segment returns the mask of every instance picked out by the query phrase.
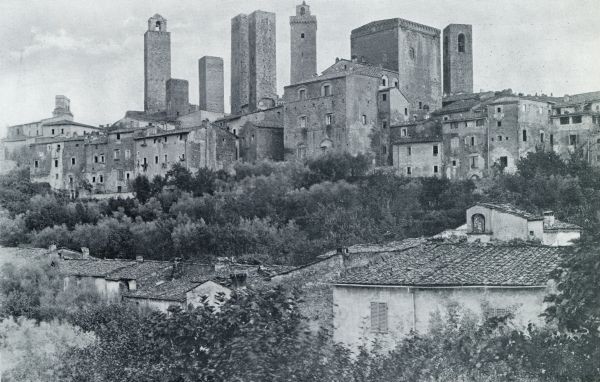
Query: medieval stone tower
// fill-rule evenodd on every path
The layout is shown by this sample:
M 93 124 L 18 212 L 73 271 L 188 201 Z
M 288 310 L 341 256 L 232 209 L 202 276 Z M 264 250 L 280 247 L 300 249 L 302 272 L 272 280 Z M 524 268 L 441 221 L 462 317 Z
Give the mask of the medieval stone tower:
M 310 78 L 317 72 L 316 55 L 316 41 L 317 23 L 316 16 L 311 15 L 310 10 L 310 6 L 304 2 L 300 5 L 296 6 L 296 16 L 290 16 L 291 42 L 291 62 L 290 83 L 294 84 Z
M 199 59 L 199 109 L 213 112 L 222 113 L 224 112 L 224 84 L 223 59 L 219 57 L 205 56 Z
M 469 93 L 473 93 L 473 61 L 472 38 L 472 26 L 464 24 L 449 24 L 443 31 L 443 84 L 444 94 L 451 94 L 463 92 Z
M 231 114 L 237 114 L 254 111 L 265 107 L 274 106 L 277 98 L 276 89 L 276 35 L 275 14 L 258 10 L 248 15 L 240 14 L 232 19 L 231 40 Z
M 351 56 L 361 62 L 381 66 L 399 73 L 399 88 L 408 99 L 413 110 L 434 110 L 441 107 L 442 95 L 442 87 L 440 51 L 440 30 L 432 27 L 399 18 L 375 21 L 351 31 Z
M 148 113 L 152 113 L 166 110 L 166 84 L 171 76 L 170 34 L 167 30 L 167 20 L 156 14 L 148 20 L 148 29 L 144 35 L 144 75 L 145 79 L 144 88 L 144 111 Z

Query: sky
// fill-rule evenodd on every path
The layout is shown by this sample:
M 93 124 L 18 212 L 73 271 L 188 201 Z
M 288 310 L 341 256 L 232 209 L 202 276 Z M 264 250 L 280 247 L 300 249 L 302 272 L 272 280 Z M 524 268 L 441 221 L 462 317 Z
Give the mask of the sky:
M 257 9 L 277 13 L 277 79 L 279 95 L 288 82 L 290 67 L 289 16 L 295 14 L 295 6 L 302 0 L 101 0 L 1 0 L 0 42 L 0 137 L 5 135 L 5 126 L 34 121 L 51 116 L 55 95 L 63 94 L 71 98 L 71 108 L 76 121 L 95 125 L 111 123 L 121 118 L 127 110 L 143 110 L 143 35 L 147 27 L 147 19 L 157 12 L 166 18 L 171 37 L 172 77 L 187 79 L 190 85 L 190 103 L 198 104 L 198 59 L 205 55 L 224 57 L 225 70 L 225 108 L 229 111 L 230 67 L 230 19 L 240 13 L 249 13 Z M 597 24 L 600 19 L 600 0 L 590 0 L 308 0 L 312 13 L 317 16 L 317 68 L 319 72 L 333 63 L 336 57 L 350 58 L 350 30 L 375 20 L 400 17 L 440 29 L 451 23 L 473 25 L 474 91 L 510 89 L 527 94 L 542 93 L 560 95 L 600 90 L 600 34 Z

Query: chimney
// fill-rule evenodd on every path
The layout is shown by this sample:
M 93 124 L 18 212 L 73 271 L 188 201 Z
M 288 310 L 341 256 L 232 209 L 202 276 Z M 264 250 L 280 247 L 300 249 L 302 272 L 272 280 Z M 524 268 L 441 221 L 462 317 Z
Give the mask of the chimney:
M 85 247 L 81 247 L 81 251 L 83 259 L 90 259 L 89 248 Z
M 144 262 L 143 256 L 136 256 L 136 262 L 139 263 L 143 263 L 143 260 Z
M 336 57 L 335 60 L 336 63 L 339 62 L 339 57 Z
M 349 252 L 348 248 L 346 247 L 338 247 L 336 251 L 336 254 L 341 255 L 348 254 Z
M 544 211 L 543 215 L 544 217 L 544 225 L 547 226 L 551 226 L 555 223 L 555 219 L 554 212 L 552 211 Z

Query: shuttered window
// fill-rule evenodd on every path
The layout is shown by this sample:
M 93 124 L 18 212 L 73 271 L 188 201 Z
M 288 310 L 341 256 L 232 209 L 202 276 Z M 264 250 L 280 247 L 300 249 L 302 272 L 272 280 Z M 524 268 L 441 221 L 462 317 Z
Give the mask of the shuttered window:
M 388 331 L 388 310 L 387 303 L 375 302 L 371 302 L 371 331 L 380 333 Z

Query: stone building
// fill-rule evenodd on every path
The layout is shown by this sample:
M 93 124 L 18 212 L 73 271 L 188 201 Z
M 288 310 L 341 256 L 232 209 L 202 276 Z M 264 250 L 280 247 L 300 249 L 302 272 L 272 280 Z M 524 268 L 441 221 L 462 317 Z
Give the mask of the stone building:
M 440 30 L 435 28 L 398 18 L 374 21 L 351 31 L 351 55 L 360 61 L 375 65 L 381 65 L 383 68 L 398 72 L 399 88 L 409 100 L 413 109 L 433 111 L 442 105 L 442 87 L 440 49 Z
M 241 14 L 231 20 L 231 105 L 231 114 L 238 114 L 250 112 L 275 106 L 277 98 L 276 87 L 276 35 L 275 14 L 258 10 L 249 15 Z
M 189 104 L 189 84 L 187 80 L 169 78 L 166 83 L 166 112 L 168 116 L 178 117 L 179 116 L 188 114 L 196 110 L 197 106 Z
M 472 32 L 472 26 L 464 24 L 449 24 L 443 31 L 443 82 L 444 94 L 469 93 L 473 93 L 473 55 Z
M 296 6 L 296 16 L 290 16 L 290 44 L 291 48 L 290 73 L 290 83 L 293 84 L 309 79 L 317 75 L 317 66 L 316 62 L 317 42 L 316 38 L 317 30 L 317 21 L 316 16 L 311 15 L 310 6 L 303 1 L 302 4 Z
M 204 110 L 209 112 L 224 113 L 224 83 L 223 60 L 221 57 L 204 56 L 205 57 L 200 58 L 198 63 L 199 71 L 199 110 Z
M 148 20 L 148 28 L 144 35 L 144 111 L 148 113 L 158 112 L 166 110 L 166 86 L 167 82 L 171 77 L 171 63 L 170 34 L 167 30 L 167 20 L 158 14 L 156 14 Z
M 348 69 L 343 71 L 327 70 L 320 76 L 284 88 L 284 145 L 286 158 L 302 160 L 320 155 L 324 152 L 331 150 L 341 152 L 348 152 L 354 156 L 360 153 L 371 155 L 375 162 L 383 163 L 387 162 L 387 143 L 382 136 L 382 126 L 379 120 L 378 93 L 382 79 L 381 71 L 377 68 L 361 64 L 361 70 Z
M 239 159 L 243 161 L 250 162 L 265 160 L 272 160 L 279 161 L 284 159 L 283 148 L 284 122 L 282 105 L 276 107 L 240 115 L 231 115 L 215 121 L 216 125 L 229 131 L 233 134 L 238 137 L 239 153 Z
M 551 127 L 551 141 L 547 142 L 552 146 L 552 149 L 564 158 L 568 158 L 573 153 L 577 152 L 582 155 L 591 165 L 600 166 L 600 92 L 587 93 L 572 95 L 567 95 L 552 105 L 552 112 L 550 117 Z
M 443 158 L 442 141 L 440 136 L 433 136 L 431 137 L 412 137 L 398 138 L 392 142 L 393 166 L 399 174 L 410 177 L 443 177 Z

